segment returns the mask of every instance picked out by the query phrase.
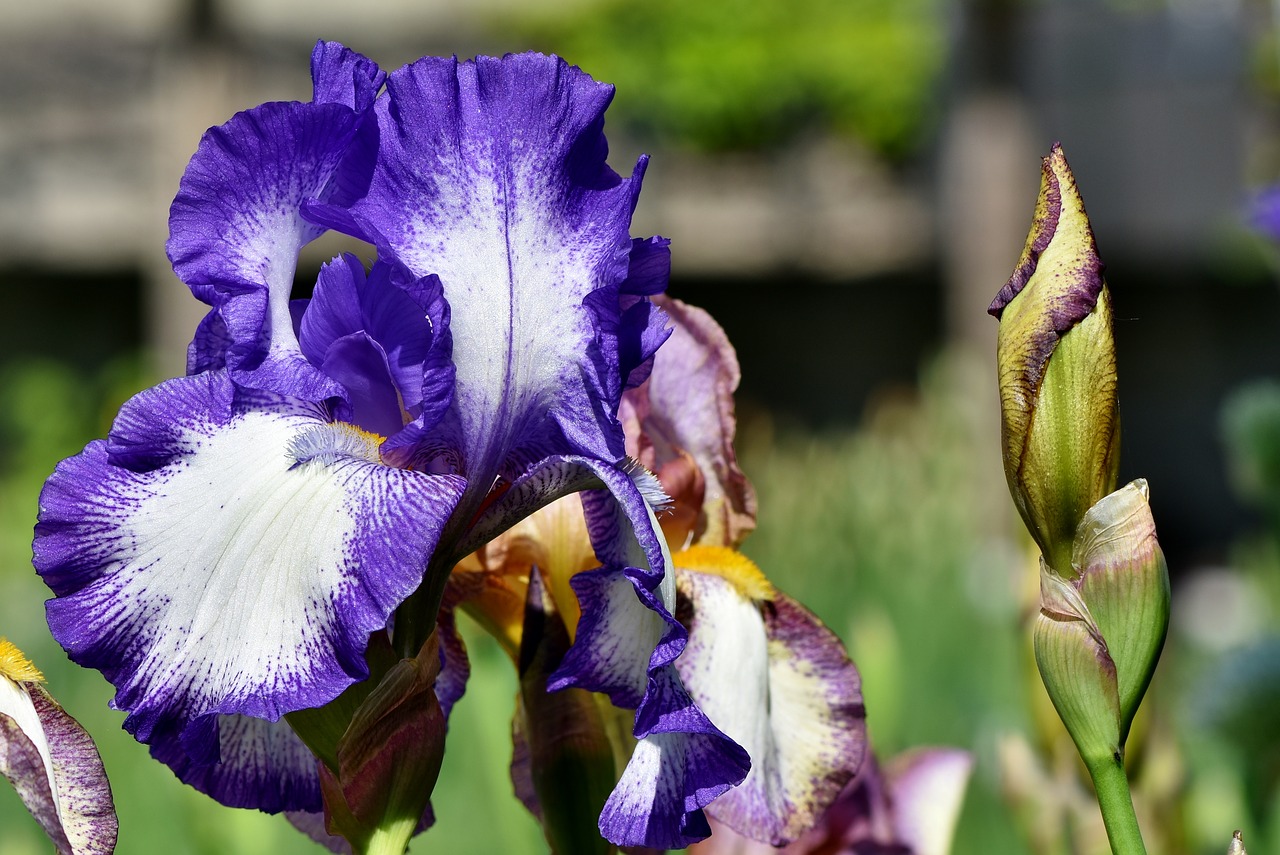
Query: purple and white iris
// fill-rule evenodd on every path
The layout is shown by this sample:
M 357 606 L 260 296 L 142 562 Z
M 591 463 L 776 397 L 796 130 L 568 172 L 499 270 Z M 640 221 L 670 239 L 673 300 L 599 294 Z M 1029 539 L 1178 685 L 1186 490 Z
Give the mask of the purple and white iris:
M 557 58 L 530 54 L 471 60 L 424 58 L 389 74 L 338 43 L 319 43 L 312 57 L 313 101 L 262 104 L 207 132 L 188 167 L 171 210 L 168 251 L 177 275 L 210 308 L 189 349 L 188 374 L 140 393 L 123 406 L 109 435 L 58 466 L 41 495 L 34 565 L 55 594 L 47 606 L 50 630 L 77 663 L 98 669 L 115 685 L 126 728 L 187 781 L 228 805 L 316 814 L 322 807 L 316 761 L 281 716 L 325 704 L 368 674 L 365 656 L 370 634 L 388 631 L 402 652 L 422 643 L 413 633 L 433 625 L 448 571 L 479 545 L 563 494 L 588 488 L 587 518 L 598 560 L 578 637 L 558 681 L 603 693 L 636 712 L 634 733 L 640 744 L 612 799 L 601 831 L 618 845 L 680 846 L 709 833 L 701 809 L 748 774 L 747 754 L 701 714 L 674 665 L 688 634 L 672 616 L 676 598 L 668 551 L 654 515 L 657 482 L 629 462 L 617 413 L 623 390 L 642 381 L 667 334 L 664 314 L 648 300 L 665 289 L 669 263 L 664 239 L 633 240 L 628 232 L 646 161 L 624 179 L 607 166 L 602 117 L 613 91 Z M 365 240 L 378 252 L 369 270 L 353 256 L 337 257 L 322 270 L 309 301 L 290 299 L 299 251 L 327 228 Z M 634 644 L 607 644 L 604 622 L 623 622 Z

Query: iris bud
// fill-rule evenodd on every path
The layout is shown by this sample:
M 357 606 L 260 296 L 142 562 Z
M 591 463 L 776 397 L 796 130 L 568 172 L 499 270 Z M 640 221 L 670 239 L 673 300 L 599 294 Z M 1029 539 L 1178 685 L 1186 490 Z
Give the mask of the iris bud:
M 1041 186 L 1033 223 L 1016 270 L 992 303 L 988 312 L 1000 320 L 997 357 L 1002 418 L 1002 450 L 1006 477 L 1017 508 L 1049 566 L 1064 578 L 1072 575 L 1071 555 L 1076 529 L 1086 511 L 1115 488 L 1119 453 L 1119 425 L 1111 303 L 1090 226 L 1073 176 L 1059 145 L 1043 161 Z
M 319 764 L 328 831 L 346 838 L 358 852 L 369 850 L 382 838 L 406 840 L 420 824 L 442 764 L 446 723 L 434 687 L 441 665 L 437 636 L 433 633 L 416 658 L 398 660 L 359 704 L 334 750 L 334 765 Z
M 1170 594 L 1167 567 L 1155 535 L 1146 482 L 1140 479 L 1103 498 L 1084 515 L 1073 544 L 1073 579 L 1063 578 L 1042 562 L 1041 611 L 1033 631 L 1037 663 L 1049 695 L 1087 763 L 1116 756 L 1124 745 L 1132 720 L 1153 674 L 1168 629 Z

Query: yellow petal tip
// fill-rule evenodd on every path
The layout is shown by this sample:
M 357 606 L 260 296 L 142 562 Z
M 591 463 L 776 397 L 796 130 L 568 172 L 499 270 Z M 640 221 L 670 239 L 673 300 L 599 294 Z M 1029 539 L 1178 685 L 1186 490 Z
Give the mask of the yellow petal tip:
M 673 563 L 680 569 L 721 577 L 734 586 L 745 598 L 758 602 L 772 601 L 777 597 L 774 587 L 760 569 L 747 556 L 726 547 L 696 545 L 673 556 Z
M 40 671 L 31 663 L 19 649 L 5 638 L 0 637 L 0 675 L 5 677 L 14 682 L 43 682 L 44 678 Z

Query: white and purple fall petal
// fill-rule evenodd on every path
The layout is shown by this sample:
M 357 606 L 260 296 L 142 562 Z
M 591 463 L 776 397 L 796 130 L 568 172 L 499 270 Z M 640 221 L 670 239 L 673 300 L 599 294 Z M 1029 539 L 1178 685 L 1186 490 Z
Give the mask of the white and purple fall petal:
M 708 808 L 710 816 L 753 838 L 784 846 L 811 828 L 861 766 L 866 749 L 865 715 L 858 673 L 838 638 L 807 610 L 775 589 L 747 558 L 728 549 L 699 545 L 675 556 L 681 603 L 678 616 L 689 629 L 689 644 L 676 666 L 700 708 L 751 755 L 753 769 L 741 786 L 725 794 Z
M 34 547 L 36 568 L 57 596 L 47 604 L 50 629 L 76 662 L 99 669 L 118 688 L 114 705 L 129 712 L 124 726 L 142 741 L 176 738 L 194 764 L 214 763 L 221 757 L 219 727 L 227 716 L 242 715 L 274 721 L 286 712 L 322 705 L 367 673 L 364 656 L 369 633 L 385 626 L 393 610 L 420 582 L 422 569 L 461 490 L 461 479 L 392 469 L 379 461 L 376 438 L 330 419 L 322 407 L 295 399 L 238 390 L 222 371 L 168 381 L 125 404 L 107 441 L 97 441 L 61 464 L 44 487 Z

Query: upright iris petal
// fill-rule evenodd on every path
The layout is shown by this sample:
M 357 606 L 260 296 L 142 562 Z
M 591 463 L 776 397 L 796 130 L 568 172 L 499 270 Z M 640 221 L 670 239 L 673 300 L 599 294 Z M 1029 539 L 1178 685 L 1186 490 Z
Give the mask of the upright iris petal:
M 171 210 L 168 253 L 176 272 L 197 298 L 213 307 L 198 331 L 189 353 L 189 373 L 227 366 L 239 381 L 258 388 L 311 398 L 334 393 L 334 386 L 300 357 L 288 304 L 299 250 L 325 230 L 303 219 L 302 202 L 318 197 L 342 199 L 351 195 L 350 176 L 371 170 L 373 153 L 354 143 L 383 76 L 371 62 L 339 46 L 321 43 L 313 55 L 316 101 L 268 103 L 243 112 L 205 134 L 182 179 Z
M 451 329 L 457 374 L 452 418 L 443 423 L 475 491 L 482 491 L 517 457 L 534 460 L 551 453 L 581 453 L 612 462 L 623 457 L 621 432 L 614 416 L 623 381 L 619 352 L 620 285 L 627 276 L 632 245 L 628 226 L 645 160 L 630 179 L 622 179 L 606 165 L 602 115 L 613 90 L 553 57 L 529 54 L 464 62 L 428 57 L 390 74 L 387 97 L 377 105 L 382 147 L 367 196 L 349 208 L 361 236 L 420 276 L 438 274 L 452 312 Z

